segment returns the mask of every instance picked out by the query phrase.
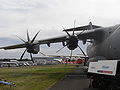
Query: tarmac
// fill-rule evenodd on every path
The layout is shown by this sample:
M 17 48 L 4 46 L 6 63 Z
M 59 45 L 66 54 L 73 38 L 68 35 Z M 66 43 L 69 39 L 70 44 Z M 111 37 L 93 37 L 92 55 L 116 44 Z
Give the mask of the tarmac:
M 69 73 L 67 75 L 66 74 L 64 78 L 57 82 L 52 86 L 47 90 L 98 90 L 100 89 L 89 88 L 90 80 L 91 79 L 88 79 L 84 71 L 83 66 L 84 65 L 80 65 L 77 67 Z

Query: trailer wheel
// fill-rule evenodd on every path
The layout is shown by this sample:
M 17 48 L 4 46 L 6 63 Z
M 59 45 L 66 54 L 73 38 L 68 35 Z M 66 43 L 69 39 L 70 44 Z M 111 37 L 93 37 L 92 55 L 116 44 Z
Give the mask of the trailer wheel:
M 99 82 L 98 80 L 93 80 L 92 83 L 92 87 L 95 88 L 99 88 L 100 83 Z
M 116 90 L 118 89 L 109 88 L 106 90 Z
M 117 89 L 117 87 L 110 86 L 109 85 L 108 90 L 120 90 L 120 89 Z

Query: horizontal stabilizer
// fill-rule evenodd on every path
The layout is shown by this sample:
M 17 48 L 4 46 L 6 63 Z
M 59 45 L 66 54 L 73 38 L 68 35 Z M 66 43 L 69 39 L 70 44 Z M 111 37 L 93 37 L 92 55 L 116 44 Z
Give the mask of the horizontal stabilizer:
M 99 28 L 101 28 L 101 26 L 93 25 L 92 24 L 90 21 L 89 25 L 77 27 L 68 29 L 62 30 L 65 31 L 73 31 L 74 28 L 74 31 L 78 31 L 87 30 Z

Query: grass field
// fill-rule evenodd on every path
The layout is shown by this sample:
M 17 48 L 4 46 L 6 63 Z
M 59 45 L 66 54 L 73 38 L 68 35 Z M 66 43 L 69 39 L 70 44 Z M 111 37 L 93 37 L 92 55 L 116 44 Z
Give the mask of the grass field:
M 68 72 L 74 67 L 76 66 L 74 65 L 49 65 L 45 66 L 39 66 L 23 67 L 16 67 L 12 68 L 14 67 L 6 68 L 8 67 L 4 68 L 0 68 L 0 79 L 5 80 L 9 81 L 7 82 L 12 82 L 16 84 L 16 87 L 11 87 L 10 89 L 10 86 L 4 85 L 0 85 L 0 90 L 45 90 L 51 85 L 60 79 Z

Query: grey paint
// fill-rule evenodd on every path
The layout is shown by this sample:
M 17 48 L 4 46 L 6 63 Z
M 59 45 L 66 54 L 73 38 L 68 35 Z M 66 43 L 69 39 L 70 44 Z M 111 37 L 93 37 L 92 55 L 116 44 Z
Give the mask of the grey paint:
M 87 50 L 87 54 L 90 59 L 91 59 L 91 58 L 95 60 L 95 59 L 99 60 L 97 59 L 104 59 L 102 58 L 107 59 L 120 59 L 120 25 L 115 25 L 115 26 L 104 28 L 95 29 L 97 32 L 97 30 L 101 30 L 105 33 L 100 37 L 98 37 L 102 40 L 100 42 L 99 39 L 97 40 L 94 39 L 93 44 L 92 42 L 89 46 L 88 44 Z M 97 57 L 99 58 L 96 58 Z

